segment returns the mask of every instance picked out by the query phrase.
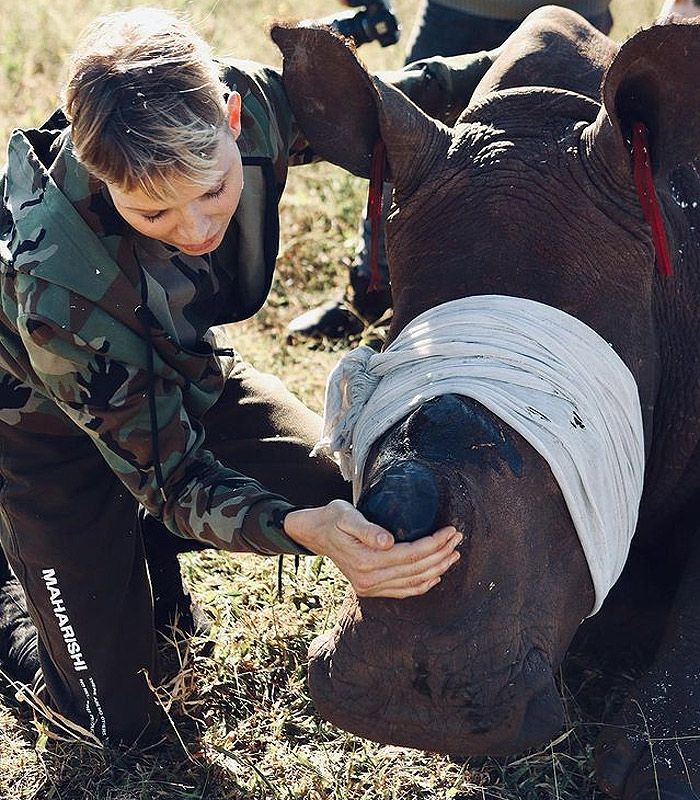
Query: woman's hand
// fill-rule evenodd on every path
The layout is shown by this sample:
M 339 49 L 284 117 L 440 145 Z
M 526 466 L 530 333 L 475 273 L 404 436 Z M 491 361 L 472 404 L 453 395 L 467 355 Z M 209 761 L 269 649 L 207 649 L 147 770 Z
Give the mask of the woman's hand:
M 432 535 L 413 542 L 395 544 L 392 535 L 383 528 L 370 522 L 351 504 L 342 500 L 335 500 L 323 507 L 297 510 L 287 514 L 284 524 L 286 534 L 312 552 L 329 557 L 350 582 L 358 596 L 401 598 L 423 594 L 440 582 L 442 574 L 460 558 L 455 548 L 464 538 L 452 525 L 441 529 Z

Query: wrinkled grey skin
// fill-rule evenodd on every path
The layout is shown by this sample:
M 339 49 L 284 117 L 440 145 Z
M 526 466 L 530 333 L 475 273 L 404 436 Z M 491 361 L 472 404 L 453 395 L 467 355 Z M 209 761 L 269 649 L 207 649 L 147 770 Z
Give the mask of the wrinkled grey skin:
M 389 339 L 425 309 L 457 297 L 493 293 L 526 297 L 553 305 L 581 319 L 611 343 L 637 380 L 644 419 L 647 470 L 639 524 L 628 567 L 598 618 L 624 621 L 614 638 L 622 650 L 634 635 L 648 639 L 658 618 L 665 624 L 655 659 L 619 718 L 598 743 L 596 765 L 602 789 L 627 800 L 695 797 L 689 783 L 700 780 L 700 695 L 696 689 L 700 649 L 699 612 L 693 587 L 700 577 L 697 528 L 700 517 L 700 340 L 699 177 L 692 161 L 700 151 L 700 105 L 697 100 L 700 24 L 669 24 L 638 33 L 620 48 L 571 12 L 550 7 L 534 13 L 508 41 L 452 130 L 426 116 L 398 90 L 367 74 L 344 43 L 325 30 L 273 29 L 273 37 L 284 53 L 284 80 L 293 108 L 314 148 L 327 159 L 367 177 L 372 144 L 382 136 L 396 193 L 386 235 L 395 309 Z M 562 708 L 553 676 L 594 598 L 589 572 L 559 489 L 543 459 L 520 437 L 476 402 L 451 396 L 429 402 L 386 434 L 370 455 L 360 507 L 402 538 L 415 538 L 447 522 L 465 532 L 461 561 L 424 597 L 400 601 L 347 598 L 335 630 L 312 644 L 309 671 L 311 689 L 321 714 L 342 727 L 376 740 L 458 755 L 514 753 L 545 742 L 563 728 Z M 649 127 L 654 177 L 675 272 L 665 280 L 657 273 L 652 239 L 634 189 L 628 138 L 637 119 Z M 656 741 L 653 768 L 646 729 L 653 738 L 692 737 L 678 742 Z M 586 623 L 594 637 L 598 617 Z

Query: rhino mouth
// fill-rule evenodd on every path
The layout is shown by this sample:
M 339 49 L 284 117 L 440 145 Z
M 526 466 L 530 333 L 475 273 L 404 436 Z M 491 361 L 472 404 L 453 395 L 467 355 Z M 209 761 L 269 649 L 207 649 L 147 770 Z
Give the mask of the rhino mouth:
M 378 742 L 455 756 L 510 755 L 541 744 L 554 736 L 564 725 L 562 705 L 548 658 L 540 648 L 524 646 L 515 651 L 501 640 L 484 650 L 466 624 L 429 628 L 408 618 L 410 613 L 387 624 L 385 611 L 380 618 L 367 610 L 375 602 L 385 606 L 387 601 L 358 602 L 354 597 L 347 599 L 342 618 L 334 630 L 315 639 L 309 648 L 309 686 L 320 716 L 347 731 Z M 403 612 L 408 602 L 401 600 Z

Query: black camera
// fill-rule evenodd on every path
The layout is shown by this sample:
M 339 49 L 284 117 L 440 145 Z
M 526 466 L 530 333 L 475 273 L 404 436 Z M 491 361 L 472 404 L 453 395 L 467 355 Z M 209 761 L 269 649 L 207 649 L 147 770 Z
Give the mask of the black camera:
M 362 5 L 362 9 L 356 12 L 352 10 L 316 21 L 327 25 L 338 34 L 352 39 L 357 46 L 377 40 L 383 48 L 399 41 L 400 25 L 387 0 L 373 0 L 367 3 L 360 0 L 350 0 L 348 4 L 355 7 Z

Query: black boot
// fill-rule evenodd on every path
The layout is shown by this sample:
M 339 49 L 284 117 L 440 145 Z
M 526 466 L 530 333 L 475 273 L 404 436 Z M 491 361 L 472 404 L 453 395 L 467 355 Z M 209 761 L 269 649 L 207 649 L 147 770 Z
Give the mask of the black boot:
M 287 327 L 287 332 L 291 337 L 323 339 L 321 338 L 337 339 L 359 334 L 369 325 L 377 321 L 391 306 L 392 302 L 390 288 L 386 286 L 368 292 L 369 276 L 359 274 L 355 268 L 350 269 L 350 284 L 343 297 L 325 303 L 302 314 L 291 321 Z
M 157 632 L 167 637 L 171 635 L 171 629 L 175 630 L 178 634 L 204 636 L 208 635 L 211 627 L 205 614 L 192 599 L 191 595 L 182 578 L 178 559 L 174 555 L 168 559 L 160 559 L 157 564 L 149 560 L 149 574 L 151 579 L 154 602 L 154 624 Z
M 24 592 L 18 581 L 10 571 L 3 554 L 0 550 L 0 646 L 0 668 L 6 679 L 25 684 L 33 684 L 40 674 L 37 631 L 28 613 Z
M 161 640 L 172 641 L 193 636 L 207 638 L 212 630 L 207 614 L 193 601 L 190 593 L 183 580 L 177 553 L 206 548 L 196 542 L 178 538 L 167 530 L 162 524 L 145 513 L 141 519 L 145 553 L 154 600 L 154 626 Z

